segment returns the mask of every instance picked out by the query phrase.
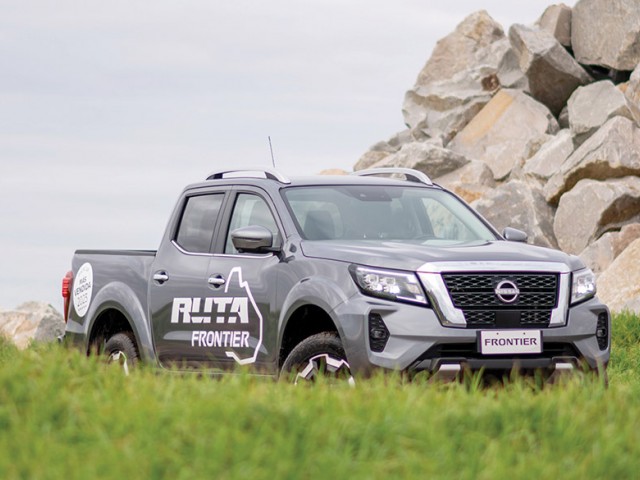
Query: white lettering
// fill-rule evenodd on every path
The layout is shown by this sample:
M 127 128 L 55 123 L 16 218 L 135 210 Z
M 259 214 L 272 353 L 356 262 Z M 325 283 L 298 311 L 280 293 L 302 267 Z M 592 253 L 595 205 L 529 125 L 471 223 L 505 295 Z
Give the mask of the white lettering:
M 215 310 L 217 314 L 214 321 L 219 324 L 227 323 L 232 324 L 238 323 L 245 324 L 249 324 L 249 305 L 247 297 L 226 297 L 188 298 L 174 298 L 173 301 L 171 317 L 171 323 L 194 323 L 199 324 L 203 323 L 208 324 L 212 322 L 212 317 L 204 314 L 213 313 L 215 304 Z
M 248 301 L 247 297 L 235 297 L 231 306 L 231 313 L 237 313 L 240 319 L 240 323 L 249 323 L 248 314 Z M 229 317 L 229 323 L 235 323 L 235 317 Z
M 190 323 L 190 314 L 192 307 L 192 303 L 191 298 L 174 298 L 172 311 L 171 318 L 171 323 L 179 323 L 180 319 L 180 315 L 182 314 L 183 323 Z
M 250 331 L 195 331 L 191 332 L 191 347 L 199 347 L 218 348 L 222 347 L 229 348 L 249 348 Z

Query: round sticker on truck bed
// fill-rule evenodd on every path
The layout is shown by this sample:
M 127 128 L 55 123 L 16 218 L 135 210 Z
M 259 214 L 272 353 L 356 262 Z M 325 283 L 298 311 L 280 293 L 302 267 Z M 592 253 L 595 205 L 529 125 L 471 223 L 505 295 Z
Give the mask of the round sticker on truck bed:
M 73 286 L 73 303 L 75 311 L 80 318 L 85 316 L 88 310 L 90 303 L 92 294 L 93 282 L 93 275 L 92 268 L 90 263 L 84 263 L 77 272 Z

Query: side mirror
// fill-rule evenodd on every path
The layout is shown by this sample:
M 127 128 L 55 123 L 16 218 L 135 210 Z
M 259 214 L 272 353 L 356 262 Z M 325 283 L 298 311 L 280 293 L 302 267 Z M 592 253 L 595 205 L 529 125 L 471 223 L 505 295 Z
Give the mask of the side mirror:
M 231 237 L 234 247 L 240 252 L 256 253 L 262 250 L 271 249 L 273 242 L 273 235 L 268 229 L 262 226 L 254 225 L 247 226 L 237 229 L 231 232 Z
M 524 232 L 520 230 L 510 227 L 506 227 L 503 231 L 502 236 L 508 241 L 518 242 L 522 242 L 527 243 L 528 235 Z

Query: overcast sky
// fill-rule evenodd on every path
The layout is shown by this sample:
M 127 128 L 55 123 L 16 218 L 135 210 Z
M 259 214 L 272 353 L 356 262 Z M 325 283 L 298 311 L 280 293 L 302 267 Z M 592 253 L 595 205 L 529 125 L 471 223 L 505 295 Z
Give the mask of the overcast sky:
M 411 87 L 438 39 L 451 32 L 467 15 L 483 7 L 506 29 L 513 23 L 533 23 L 551 2 L 542 0 L 514 1 L 338 0 L 204 1 L 192 0 L 75 0 L 0 0 L 0 267 L 0 308 L 12 308 L 27 300 L 46 301 L 61 311 L 60 284 L 76 248 L 156 248 L 179 192 L 186 184 L 204 179 L 212 169 L 270 164 L 267 136 L 272 138 L 278 168 L 290 175 L 314 173 L 333 166 L 348 170 L 369 146 L 403 129 L 401 108 L 404 92 Z

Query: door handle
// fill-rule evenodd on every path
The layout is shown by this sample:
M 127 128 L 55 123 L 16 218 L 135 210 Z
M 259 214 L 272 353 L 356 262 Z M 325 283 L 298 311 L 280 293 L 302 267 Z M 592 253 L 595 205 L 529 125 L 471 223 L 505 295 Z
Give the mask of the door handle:
M 167 273 L 165 272 L 158 272 L 153 275 L 153 280 L 158 283 L 162 284 L 168 281 L 169 277 Z
M 212 286 L 217 287 L 224 285 L 226 281 L 222 275 L 217 274 L 219 275 L 212 276 L 208 278 L 208 284 Z

